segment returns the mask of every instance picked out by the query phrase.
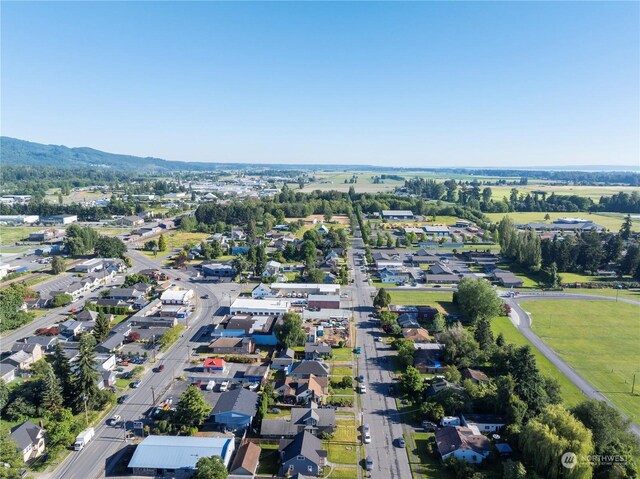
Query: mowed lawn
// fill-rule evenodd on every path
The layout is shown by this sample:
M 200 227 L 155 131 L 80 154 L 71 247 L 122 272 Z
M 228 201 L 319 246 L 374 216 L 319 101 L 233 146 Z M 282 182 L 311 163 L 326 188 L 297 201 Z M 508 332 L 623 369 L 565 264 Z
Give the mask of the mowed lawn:
M 600 213 L 578 212 L 573 213 L 543 212 L 511 212 L 509 213 L 486 213 L 485 215 L 493 222 L 499 222 L 504 216 L 508 216 L 516 223 L 542 222 L 546 222 L 545 217 L 548 213 L 551 219 L 549 222 L 561 217 L 576 217 L 591 221 L 603 227 L 615 232 L 619 230 L 624 220 L 625 215 L 618 213 Z M 635 231 L 640 231 L 640 221 L 635 221 L 632 228 Z
M 400 305 L 423 306 L 432 306 L 438 308 L 440 311 L 448 313 L 458 313 L 457 307 L 453 302 L 453 291 L 423 291 L 409 290 L 403 291 L 393 290 L 389 292 L 391 296 L 391 304 Z
M 599 390 L 635 422 L 640 421 L 640 376 L 636 386 L 635 395 L 630 394 L 634 373 L 640 375 L 640 306 L 619 302 L 591 300 L 587 301 L 572 300 L 552 301 L 522 301 L 521 306 L 532 315 L 532 329 L 569 364 L 575 369 L 588 381 Z
M 542 374 L 546 376 L 555 378 L 560 383 L 563 401 L 566 406 L 573 406 L 586 399 L 580 390 L 570 381 L 536 348 L 516 329 L 507 317 L 501 316 L 492 320 L 492 329 L 495 336 L 502 333 L 507 343 L 511 343 L 518 347 L 529 345 L 536 359 L 537 366 Z

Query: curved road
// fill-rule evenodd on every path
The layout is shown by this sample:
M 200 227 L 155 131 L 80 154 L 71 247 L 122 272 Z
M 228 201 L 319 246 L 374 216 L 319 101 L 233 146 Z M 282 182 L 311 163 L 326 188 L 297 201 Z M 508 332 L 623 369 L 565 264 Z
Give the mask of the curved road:
M 609 297 L 583 294 L 561 293 L 542 293 L 538 294 L 522 294 L 517 297 L 504 299 L 512 308 L 510 319 L 513 325 L 559 370 L 590 399 L 594 399 L 606 402 L 613 407 L 618 409 L 610 400 L 588 382 L 570 366 L 538 336 L 531 330 L 531 319 L 519 304 L 520 301 L 527 300 L 593 300 L 616 301 L 616 297 Z M 630 429 L 636 436 L 640 437 L 640 427 L 632 421 Z M 640 305 L 640 301 L 623 298 L 618 298 L 618 301 L 636 305 Z

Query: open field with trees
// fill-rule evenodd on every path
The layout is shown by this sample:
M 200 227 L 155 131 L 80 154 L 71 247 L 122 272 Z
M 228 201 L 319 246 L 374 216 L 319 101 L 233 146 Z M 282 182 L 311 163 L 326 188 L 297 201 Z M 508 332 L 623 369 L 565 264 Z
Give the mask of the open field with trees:
M 515 327 L 506 316 L 501 316 L 493 319 L 491 324 L 493 333 L 497 337 L 501 332 L 507 343 L 511 343 L 519 347 L 529 344 L 536 359 L 536 363 L 542 374 L 556 379 L 560 385 L 563 402 L 566 406 L 573 406 L 586 398 L 577 387 L 572 383 L 550 362 L 535 348 L 531 346 L 529 342 Z
M 605 301 L 590 301 L 556 300 L 554 301 L 524 301 L 520 304 L 532 316 L 532 329 L 569 364 L 588 381 L 605 395 L 635 422 L 640 420 L 640 329 L 638 322 L 640 315 L 640 307 L 625 303 Z M 638 375 L 635 394 L 631 394 L 634 373 Z

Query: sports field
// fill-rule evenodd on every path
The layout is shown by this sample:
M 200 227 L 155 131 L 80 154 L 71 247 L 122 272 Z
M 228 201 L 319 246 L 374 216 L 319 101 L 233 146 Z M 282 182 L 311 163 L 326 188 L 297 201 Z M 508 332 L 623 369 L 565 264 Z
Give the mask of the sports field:
M 640 306 L 619 302 L 591 300 L 555 300 L 551 301 L 522 301 L 521 306 L 532 315 L 532 330 L 569 364 L 635 422 L 640 421 L 640 333 Z M 634 374 L 638 374 L 634 396 L 631 392 Z

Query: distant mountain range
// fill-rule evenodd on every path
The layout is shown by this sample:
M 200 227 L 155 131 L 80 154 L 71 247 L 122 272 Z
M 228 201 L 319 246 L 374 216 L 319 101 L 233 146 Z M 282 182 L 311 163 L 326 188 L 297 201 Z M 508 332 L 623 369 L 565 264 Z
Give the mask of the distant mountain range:
M 400 171 L 444 171 L 503 170 L 504 168 L 467 167 L 449 168 L 384 167 L 367 165 L 305 164 L 296 165 L 290 164 L 207 163 L 197 162 L 173 161 L 150 157 L 142 157 L 110 153 L 86 147 L 71 148 L 61 145 L 47 145 L 4 136 L 0 136 L 0 163 L 7 165 L 33 166 L 67 168 L 111 168 L 121 170 L 145 172 L 155 172 L 184 170 L 201 171 L 225 170 L 251 167 L 255 168 L 289 170 L 343 170 Z M 527 168 L 509 167 L 510 171 L 638 171 L 637 167 L 617 165 L 586 165 L 584 166 L 573 166 L 533 167 Z

